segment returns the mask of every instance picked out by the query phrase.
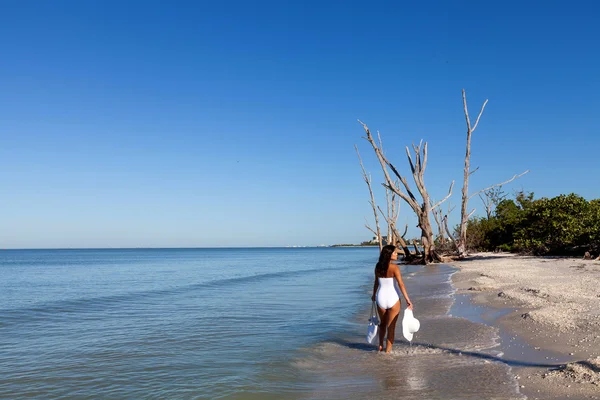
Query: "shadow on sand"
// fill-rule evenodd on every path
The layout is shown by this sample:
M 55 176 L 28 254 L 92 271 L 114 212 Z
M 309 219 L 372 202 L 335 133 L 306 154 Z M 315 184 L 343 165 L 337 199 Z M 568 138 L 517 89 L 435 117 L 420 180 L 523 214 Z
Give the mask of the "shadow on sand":
M 473 261 L 490 260 L 494 260 L 512 257 L 513 257 L 514 259 L 515 255 L 511 253 L 494 253 L 494 255 L 475 255 L 469 256 L 463 259 L 458 259 L 454 261 L 452 261 L 453 263 L 466 262 Z
M 510 366 L 544 368 L 555 370 L 561 370 L 565 368 L 567 364 L 557 364 L 539 363 L 507 359 L 492 355 L 473 351 L 464 351 L 456 349 L 438 346 L 432 344 L 415 342 L 413 345 L 425 348 L 441 350 L 448 353 L 493 361 L 505 364 Z M 364 343 L 346 341 L 337 339 L 332 342 L 351 349 L 365 351 L 376 352 L 376 348 L 372 345 Z M 596 372 L 600 371 L 600 368 L 586 361 L 579 361 L 575 363 L 586 366 Z

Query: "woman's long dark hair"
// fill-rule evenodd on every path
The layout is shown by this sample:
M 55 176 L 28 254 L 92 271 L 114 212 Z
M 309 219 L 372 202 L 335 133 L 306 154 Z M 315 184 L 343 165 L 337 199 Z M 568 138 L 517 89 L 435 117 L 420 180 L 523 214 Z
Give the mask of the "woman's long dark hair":
M 377 277 L 384 277 L 387 275 L 387 271 L 391 260 L 392 255 L 396 249 L 396 247 L 392 245 L 387 245 L 382 248 L 378 262 L 375 269 Z

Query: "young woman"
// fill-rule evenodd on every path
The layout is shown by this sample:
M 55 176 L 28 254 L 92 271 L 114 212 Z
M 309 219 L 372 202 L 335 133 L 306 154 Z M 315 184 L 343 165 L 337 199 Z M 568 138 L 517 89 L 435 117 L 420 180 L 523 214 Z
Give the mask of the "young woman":
M 377 302 L 379 317 L 380 317 L 379 336 L 379 351 L 383 351 L 383 344 L 387 331 L 386 353 L 391 352 L 394 343 L 395 329 L 400 309 L 400 299 L 398 291 L 394 284 L 394 280 L 396 280 L 409 309 L 413 308 L 405 288 L 398 266 L 391 262 L 397 260 L 396 246 L 391 245 L 386 245 L 382 250 L 377 264 L 375 268 L 375 278 L 373 290 L 372 300 Z

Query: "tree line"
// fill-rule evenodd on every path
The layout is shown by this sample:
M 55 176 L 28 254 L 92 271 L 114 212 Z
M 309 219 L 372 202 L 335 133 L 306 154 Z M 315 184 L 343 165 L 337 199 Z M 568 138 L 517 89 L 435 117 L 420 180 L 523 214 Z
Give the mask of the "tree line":
M 560 255 L 581 256 L 587 253 L 587 257 L 597 257 L 600 253 L 600 199 L 588 200 L 576 194 L 563 194 L 550 198 L 534 199 L 534 193 L 517 192 L 513 199 L 507 199 L 503 192 L 499 191 L 487 197 L 489 206 L 485 217 L 470 218 L 467 224 L 467 241 L 469 251 L 506 251 L 524 253 L 535 255 Z

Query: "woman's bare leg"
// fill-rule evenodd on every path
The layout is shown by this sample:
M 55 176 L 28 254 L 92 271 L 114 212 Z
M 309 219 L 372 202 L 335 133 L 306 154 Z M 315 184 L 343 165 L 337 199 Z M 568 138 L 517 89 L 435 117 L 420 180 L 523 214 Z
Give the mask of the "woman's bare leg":
M 398 301 L 391 309 L 387 310 L 387 336 L 386 349 L 386 353 L 390 353 L 392 349 L 394 341 L 395 335 L 395 329 L 400 310 L 400 301 Z
M 383 347 L 384 341 L 386 335 L 387 319 L 387 310 L 381 309 L 378 305 L 377 309 L 379 316 L 380 321 L 379 330 L 379 346 L 378 351 L 383 351 Z

